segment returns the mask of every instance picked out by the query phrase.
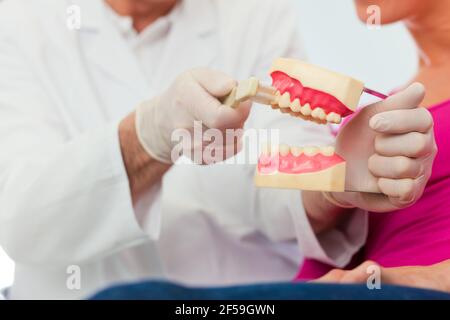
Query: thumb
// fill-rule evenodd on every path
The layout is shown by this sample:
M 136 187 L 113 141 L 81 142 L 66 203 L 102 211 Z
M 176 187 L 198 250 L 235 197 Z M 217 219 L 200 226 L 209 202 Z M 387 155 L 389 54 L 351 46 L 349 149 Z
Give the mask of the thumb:
M 374 104 L 374 114 L 376 114 L 387 111 L 405 109 L 413 109 L 418 107 L 423 100 L 425 95 L 425 87 L 421 83 L 415 82 L 405 89 L 387 98 L 386 100 L 378 102 Z

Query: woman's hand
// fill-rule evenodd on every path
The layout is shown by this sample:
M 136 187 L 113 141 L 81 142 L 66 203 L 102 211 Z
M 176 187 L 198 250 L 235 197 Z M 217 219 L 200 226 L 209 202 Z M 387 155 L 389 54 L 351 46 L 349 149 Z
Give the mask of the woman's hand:
M 328 283 L 336 283 L 347 284 L 366 283 L 371 276 L 375 274 L 376 270 L 380 270 L 381 283 L 388 284 L 421 288 L 442 291 L 450 293 L 450 260 L 449 260 L 430 266 L 421 266 L 388 268 L 384 268 L 372 261 L 367 261 L 356 268 L 348 271 L 339 269 L 334 269 L 324 276 L 313 282 Z
M 334 227 L 343 216 L 343 212 L 352 212 L 348 209 L 357 207 L 367 211 L 378 212 L 389 212 L 412 205 L 421 197 L 431 174 L 433 162 L 437 152 L 433 129 L 433 119 L 428 110 L 419 107 L 425 92 L 424 87 L 420 84 L 415 84 L 387 99 L 365 107 L 340 129 L 336 142 L 336 153 L 345 159 L 347 164 L 346 181 L 346 189 L 356 192 L 328 193 L 306 191 L 302 192 L 303 203 L 313 230 L 318 233 Z
M 433 132 L 433 118 L 427 109 L 418 107 L 423 99 L 425 91 L 422 85 L 417 83 L 383 101 L 368 106 L 355 115 L 349 122 L 345 124 L 339 133 L 336 144 L 336 152 L 347 161 L 346 190 L 353 190 L 359 192 L 332 193 L 331 196 L 345 207 L 352 206 L 370 211 L 381 212 L 391 211 L 412 205 L 420 198 L 431 174 L 432 166 L 437 150 Z

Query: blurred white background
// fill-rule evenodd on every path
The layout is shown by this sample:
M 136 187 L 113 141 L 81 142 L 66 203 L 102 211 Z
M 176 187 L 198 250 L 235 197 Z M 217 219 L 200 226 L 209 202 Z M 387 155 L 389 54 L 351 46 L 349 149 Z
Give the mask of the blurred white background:
M 417 57 L 415 45 L 402 24 L 384 26 L 380 29 L 371 30 L 357 18 L 352 0 L 294 0 L 298 5 L 300 16 L 299 25 L 309 60 L 312 62 L 352 76 L 366 83 L 368 87 L 379 91 L 388 92 L 397 87 L 403 85 L 411 79 L 417 67 Z M 365 96 L 363 103 L 367 101 Z
M 370 87 L 380 91 L 387 92 L 406 83 L 414 73 L 417 64 L 414 45 L 403 27 L 399 25 L 384 27 L 380 30 L 370 30 L 358 20 L 354 11 L 352 0 L 294 0 L 298 5 L 300 14 L 299 25 L 309 60 L 315 63 L 355 77 L 363 81 Z M 0 248 L 0 288 L 11 285 L 13 277 L 13 264 Z M 369 101 L 366 96 L 362 102 Z

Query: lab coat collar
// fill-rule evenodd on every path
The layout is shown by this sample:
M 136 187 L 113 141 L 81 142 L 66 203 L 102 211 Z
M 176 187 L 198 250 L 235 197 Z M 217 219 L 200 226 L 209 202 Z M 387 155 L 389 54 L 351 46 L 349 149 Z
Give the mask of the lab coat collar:
M 171 16 L 177 20 L 172 25 L 165 52 L 157 63 L 159 67 L 156 71 L 150 88 L 137 59 L 129 48 L 121 34 L 107 19 L 103 0 L 69 0 L 74 4 L 79 6 L 81 11 L 81 26 L 80 35 L 90 37 L 90 43 L 87 47 L 83 47 L 84 53 L 87 59 L 98 66 L 114 80 L 124 84 L 142 99 L 148 99 L 151 91 L 165 89 L 175 76 L 172 71 L 181 72 L 199 66 L 208 66 L 214 57 L 214 50 L 218 47 L 211 37 L 216 26 L 215 13 L 211 0 L 180 0 L 179 7 L 176 14 Z
M 212 67 L 211 63 L 217 58 L 220 43 L 217 30 L 219 21 L 212 0 L 181 0 L 180 9 L 176 23 L 173 24 L 173 28 L 169 37 L 166 51 L 160 62 L 160 67 L 154 77 L 159 80 L 156 89 L 161 90 L 177 76 L 173 72 L 182 72 L 197 67 Z
M 178 0 L 183 2 L 182 6 L 182 10 L 185 10 L 185 19 L 186 27 L 190 27 L 194 33 L 200 36 L 204 36 L 213 31 L 218 23 L 214 20 L 215 14 L 213 6 L 210 0 L 203 0 L 200 5 L 198 0 Z M 201 17 L 201 19 L 198 18 Z

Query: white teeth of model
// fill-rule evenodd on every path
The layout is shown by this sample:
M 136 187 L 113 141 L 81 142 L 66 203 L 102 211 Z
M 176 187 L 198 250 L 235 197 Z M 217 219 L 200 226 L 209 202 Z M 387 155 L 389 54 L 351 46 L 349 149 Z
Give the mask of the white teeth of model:
M 319 152 L 319 148 L 315 147 L 305 147 L 304 150 L 305 155 L 310 156 L 314 156 L 318 154 Z
M 340 124 L 342 121 L 342 117 L 338 114 L 336 114 L 335 117 L 334 121 L 336 124 Z
M 309 104 L 308 103 L 301 107 L 301 110 L 300 110 L 303 115 L 307 116 L 311 115 L 311 108 Z
M 300 112 L 301 110 L 300 102 L 299 99 L 295 99 L 291 104 L 290 107 L 292 111 L 296 112 Z
M 318 107 L 314 109 L 311 114 L 312 116 L 313 117 L 317 119 L 324 120 L 326 119 L 326 114 L 324 110 L 322 108 Z
M 287 145 L 282 144 L 282 145 L 279 146 L 279 152 L 281 156 L 286 156 L 288 155 L 290 151 L 290 147 Z
M 301 155 L 303 152 L 303 148 L 299 147 L 291 147 L 291 150 L 290 150 L 293 156 L 297 157 Z
M 341 116 L 339 114 L 332 112 L 328 114 L 326 118 L 327 121 L 330 122 L 339 124 L 341 121 Z
M 270 155 L 273 156 L 278 156 L 279 154 L 279 150 L 278 146 L 270 146 Z
M 335 152 L 335 148 L 332 146 L 325 146 L 327 147 L 322 147 L 320 150 L 321 154 L 325 156 L 333 156 Z
M 334 113 L 332 112 L 333 113 L 329 113 L 326 117 L 326 121 L 329 122 L 334 123 L 335 121 Z
M 279 106 L 282 108 L 289 108 L 291 103 L 290 96 L 291 95 L 287 92 L 281 96 L 281 97 L 279 101 Z
M 274 100 L 273 104 L 276 105 L 280 104 L 279 103 L 279 102 L 281 95 L 280 91 L 276 91 Z
M 261 155 L 265 156 L 269 156 L 271 152 L 271 146 L 268 144 L 261 146 Z

